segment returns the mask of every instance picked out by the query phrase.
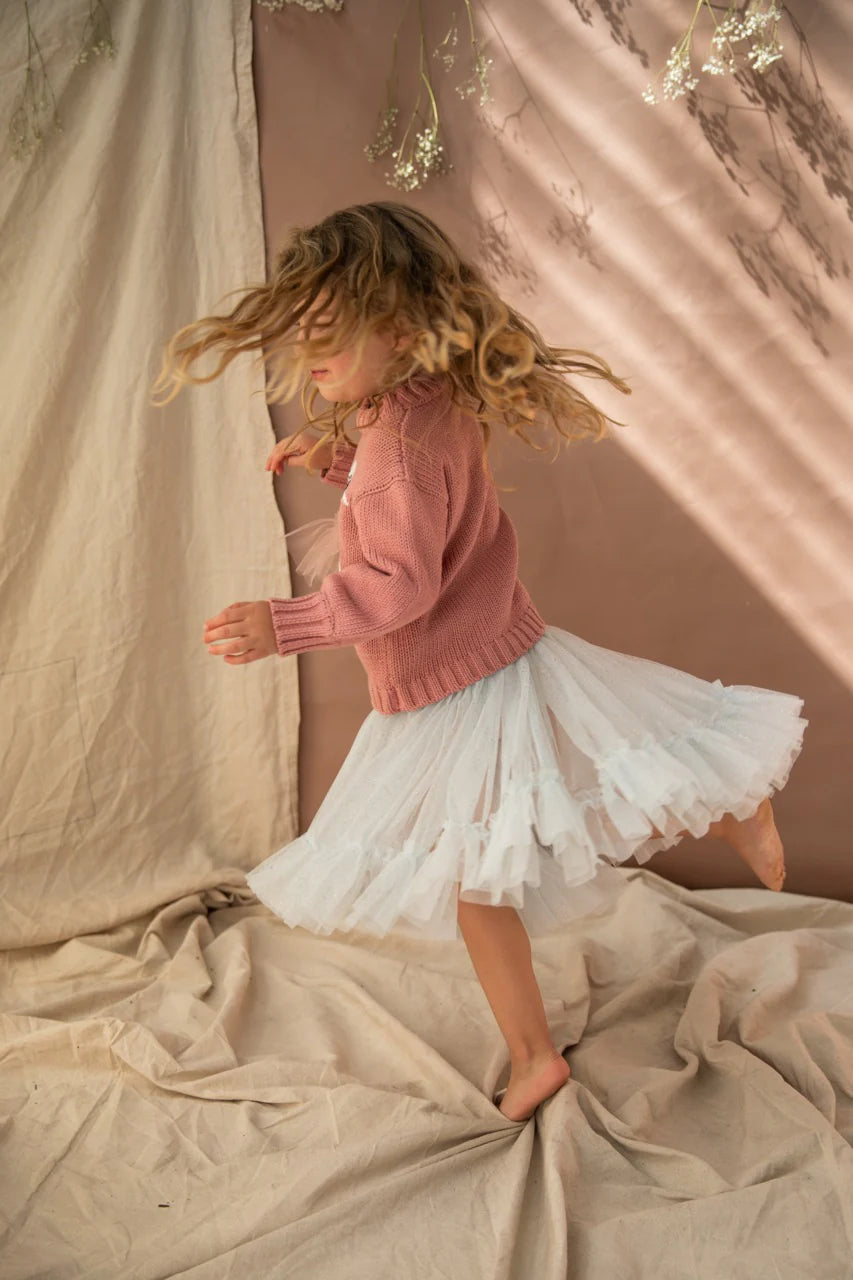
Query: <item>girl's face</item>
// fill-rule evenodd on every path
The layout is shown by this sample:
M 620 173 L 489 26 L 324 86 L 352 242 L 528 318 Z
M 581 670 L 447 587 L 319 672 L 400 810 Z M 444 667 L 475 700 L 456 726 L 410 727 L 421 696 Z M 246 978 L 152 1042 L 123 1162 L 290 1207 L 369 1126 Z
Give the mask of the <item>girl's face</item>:
M 323 396 L 329 401 L 358 401 L 372 394 L 381 381 L 384 370 L 393 351 L 407 340 L 401 337 L 396 343 L 389 337 L 371 334 L 367 341 L 359 370 L 354 374 L 349 374 L 355 358 L 353 348 L 346 348 L 334 354 L 323 357 L 324 363 L 322 367 L 311 371 L 311 375 Z M 314 336 L 322 336 L 324 323 L 330 319 L 329 313 L 324 309 L 322 303 L 315 303 L 298 321 L 299 335 L 303 333 L 308 316 L 315 319 Z

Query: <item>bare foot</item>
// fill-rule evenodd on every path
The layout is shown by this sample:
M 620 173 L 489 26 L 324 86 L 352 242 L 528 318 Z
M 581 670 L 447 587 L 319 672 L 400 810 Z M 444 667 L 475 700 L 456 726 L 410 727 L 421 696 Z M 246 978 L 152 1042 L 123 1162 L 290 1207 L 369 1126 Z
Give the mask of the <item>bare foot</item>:
M 709 834 L 725 839 L 751 868 L 765 886 L 775 891 L 781 891 L 785 877 L 784 853 L 781 839 L 775 823 L 769 795 L 763 800 L 754 814 L 744 820 L 736 820 L 732 814 L 725 814 L 721 821 L 710 824 Z
M 499 1109 L 504 1116 L 513 1121 L 522 1121 L 528 1119 L 540 1104 L 565 1084 L 571 1074 L 569 1065 L 560 1054 L 552 1054 L 546 1058 L 533 1061 L 523 1068 L 514 1068 L 511 1073 L 510 1080 L 505 1090 L 499 1091 L 494 1100 L 496 1105 L 501 1098 Z

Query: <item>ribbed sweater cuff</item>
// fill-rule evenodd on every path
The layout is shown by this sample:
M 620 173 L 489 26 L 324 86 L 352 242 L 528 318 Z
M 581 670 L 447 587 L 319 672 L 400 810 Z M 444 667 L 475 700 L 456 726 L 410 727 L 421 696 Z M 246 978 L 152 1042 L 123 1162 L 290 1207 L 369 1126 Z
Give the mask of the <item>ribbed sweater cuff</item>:
M 335 451 L 330 466 L 322 471 L 321 479 L 325 482 L 340 487 L 345 487 L 355 450 L 344 445 L 340 445 Z
M 302 597 L 290 598 L 268 598 L 278 653 L 283 656 L 326 646 L 333 633 L 333 621 L 327 600 L 321 592 L 317 591 Z

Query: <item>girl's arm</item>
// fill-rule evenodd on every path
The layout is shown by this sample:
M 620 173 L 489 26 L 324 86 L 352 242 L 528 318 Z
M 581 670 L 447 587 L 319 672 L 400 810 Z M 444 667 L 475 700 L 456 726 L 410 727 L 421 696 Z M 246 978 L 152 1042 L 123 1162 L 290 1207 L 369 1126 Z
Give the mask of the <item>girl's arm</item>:
M 428 611 L 440 593 L 448 503 L 448 496 L 444 484 L 429 492 L 408 478 L 398 477 L 379 489 L 359 493 L 350 503 L 364 560 L 327 575 L 318 591 L 294 599 L 269 598 L 278 653 L 283 656 L 319 648 L 340 647 L 369 640 L 394 631 Z

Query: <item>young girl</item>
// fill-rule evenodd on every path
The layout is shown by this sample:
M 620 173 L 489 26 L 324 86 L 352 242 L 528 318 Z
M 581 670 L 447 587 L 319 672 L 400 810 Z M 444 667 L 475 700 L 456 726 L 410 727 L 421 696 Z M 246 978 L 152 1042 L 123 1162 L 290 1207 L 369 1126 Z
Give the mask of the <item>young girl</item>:
M 402 203 L 376 202 L 336 211 L 314 227 L 295 229 L 278 258 L 272 282 L 252 288 L 229 316 L 211 316 L 179 331 L 168 346 L 164 367 L 181 387 L 189 363 L 215 345 L 225 352 L 216 374 L 242 350 L 266 348 L 283 380 L 267 393 L 289 401 L 300 385 L 308 423 L 329 428 L 309 449 L 290 436 L 272 449 L 267 468 L 319 463 L 324 481 L 343 490 L 334 522 L 311 522 L 311 562 L 322 576 L 320 588 L 302 597 L 234 603 L 206 621 L 202 640 L 229 664 L 352 644 L 367 673 L 372 708 L 308 830 L 257 865 L 246 880 L 257 896 L 288 924 L 325 934 L 339 929 L 463 939 L 509 1050 L 510 1076 L 499 1110 L 511 1120 L 524 1120 L 569 1078 L 569 1067 L 551 1039 L 528 940 L 612 904 L 626 883 L 616 864 L 644 862 L 688 833 L 726 839 L 767 887 L 779 891 L 784 878 L 783 851 L 768 797 L 784 785 L 803 742 L 802 699 L 790 693 L 702 679 L 660 663 L 604 649 L 543 621 L 517 574 L 516 530 L 499 503 L 486 458 L 490 431 L 497 421 L 534 447 L 522 427 L 545 414 L 568 442 L 607 434 L 605 416 L 563 377 L 567 371 L 604 378 L 625 394 L 631 391 L 598 356 L 547 345 L 426 215 Z M 330 405 L 323 416 L 310 417 L 317 393 Z M 354 409 L 356 440 L 338 422 Z

